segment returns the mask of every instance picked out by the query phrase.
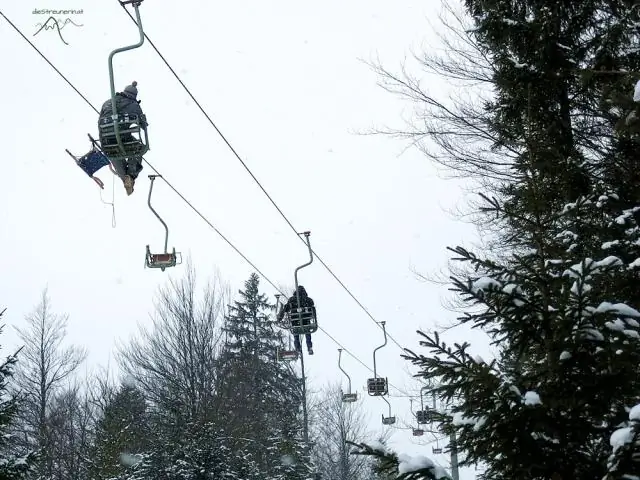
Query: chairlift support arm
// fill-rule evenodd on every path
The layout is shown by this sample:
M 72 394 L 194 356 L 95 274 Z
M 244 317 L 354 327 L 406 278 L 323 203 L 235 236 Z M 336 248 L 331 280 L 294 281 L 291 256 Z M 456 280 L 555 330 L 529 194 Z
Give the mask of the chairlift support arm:
M 424 411 L 424 395 L 423 391 L 429 388 L 430 387 L 424 386 L 420 389 L 420 397 L 421 407 L 421 411 Z
M 309 262 L 306 263 L 296 268 L 294 272 L 294 276 L 296 291 L 297 305 L 299 309 L 301 305 L 300 302 L 300 298 L 298 290 L 298 271 L 312 264 L 313 260 L 313 253 L 311 249 L 309 235 L 310 237 L 310 231 L 306 231 L 301 234 L 305 235 L 305 239 L 307 244 L 310 258 Z
M 348 393 L 351 394 L 351 380 L 350 376 L 346 373 L 341 366 L 341 359 L 342 349 L 340 348 L 338 349 L 339 353 L 339 357 L 338 364 L 339 368 L 346 377 L 347 377 L 348 381 Z
M 167 225 L 152 206 L 151 201 L 152 192 L 154 184 L 155 177 L 162 177 L 159 175 L 149 175 L 150 182 L 150 186 L 148 198 L 148 205 L 150 209 L 162 224 L 165 230 L 164 254 L 168 254 L 168 242 L 169 230 Z
M 387 416 L 392 417 L 391 406 L 389 401 L 383 396 L 379 397 L 386 402 L 388 406 L 388 411 L 389 415 Z
M 374 348 L 373 355 L 373 356 L 374 377 L 377 378 L 376 356 L 376 352 L 380 349 L 387 345 L 387 336 L 385 326 L 385 321 L 380 322 L 380 323 L 382 327 L 384 336 L 384 343 L 375 349 Z
M 136 43 L 128 46 L 117 48 L 110 53 L 108 58 L 109 76 L 112 107 L 112 117 L 114 121 L 114 131 L 118 146 L 123 155 L 126 154 L 124 146 L 121 139 L 117 117 L 118 119 L 118 113 L 116 107 L 116 96 L 114 75 L 113 68 L 113 58 L 115 54 L 138 48 L 143 45 L 145 37 L 141 21 L 141 17 L 139 11 L 139 7 L 143 0 L 125 0 L 127 1 L 119 1 L 123 7 L 127 4 L 133 4 L 136 16 L 136 21 L 139 32 L 139 41 Z

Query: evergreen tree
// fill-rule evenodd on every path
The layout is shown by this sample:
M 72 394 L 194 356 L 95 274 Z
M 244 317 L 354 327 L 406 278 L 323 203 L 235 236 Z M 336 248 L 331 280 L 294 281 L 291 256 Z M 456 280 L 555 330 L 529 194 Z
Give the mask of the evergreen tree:
M 259 292 L 259 277 L 254 272 L 245 283 L 245 289 L 238 292 L 240 297 L 229 309 L 224 328 L 225 343 L 221 354 L 217 390 L 220 403 L 219 410 L 225 413 L 225 429 L 230 438 L 239 445 L 249 438 L 258 445 L 256 460 L 261 467 L 264 474 L 272 478 L 299 478 L 294 476 L 279 477 L 292 467 L 306 469 L 308 463 L 299 453 L 303 451 L 300 439 L 301 425 L 300 414 L 301 396 L 300 379 L 290 366 L 275 361 L 276 350 L 285 346 L 282 332 L 278 330 L 271 314 L 275 307 L 267 301 L 266 296 Z M 283 457 L 292 458 L 283 465 L 281 461 Z M 280 446 L 276 451 L 272 446 L 276 444 Z
M 629 115 L 632 79 L 620 70 L 640 71 L 640 58 L 632 40 L 639 33 L 630 2 L 591 0 L 580 2 L 469 0 L 464 2 L 475 23 L 474 38 L 492 65 L 496 97 L 484 106 L 495 136 L 494 149 L 509 152 L 514 161 L 511 181 L 496 186 L 497 198 L 486 198 L 485 216 L 501 228 L 499 237 L 505 249 L 480 256 L 461 247 L 452 249 L 457 259 L 467 265 L 469 274 L 452 278 L 455 288 L 469 308 L 460 321 L 488 332 L 498 349 L 497 358 L 488 364 L 473 357 L 466 342 L 449 346 L 436 335 L 422 334 L 421 345 L 429 350 L 428 356 L 409 352 L 408 359 L 421 368 L 421 376 L 435 384 L 434 390 L 443 401 L 453 402 L 452 415 L 442 415 L 444 433 L 456 432 L 458 450 L 467 456 L 461 464 L 485 463 L 484 479 L 603 479 L 626 449 L 614 451 L 618 457 L 607 464 L 610 436 L 628 419 L 629 409 L 640 401 L 638 371 L 640 363 L 640 300 L 638 291 L 640 196 L 637 179 L 640 146 Z M 636 441 L 624 444 L 632 456 Z
M 629 411 L 629 421 L 623 426 L 614 432 L 611 437 L 611 443 L 613 450 L 608 462 L 608 472 L 604 480 L 624 480 L 636 478 L 640 477 L 640 457 L 637 452 L 640 451 L 640 405 L 637 405 Z
M 17 413 L 20 406 L 19 402 L 19 398 L 12 390 L 9 383 L 14 375 L 14 369 L 18 357 L 14 354 L 7 357 L 0 365 L 0 480 L 17 480 L 26 478 L 26 475 L 32 467 L 35 455 L 31 452 L 24 452 L 16 451 L 11 441 L 12 433 L 12 425 L 16 418 Z M 0 319 L 4 313 L 5 309 L 0 312 Z M 0 326 L 0 333 L 2 333 L 4 326 Z
M 106 406 L 96 426 L 95 441 L 92 458 L 92 479 L 108 479 L 123 473 L 130 465 L 137 455 L 145 452 L 148 446 L 150 433 L 146 401 L 142 392 L 132 385 L 122 385 Z
M 224 433 L 215 425 L 211 423 L 199 424 L 184 425 L 180 436 L 170 439 L 160 436 L 153 439 L 149 448 L 149 452 L 138 456 L 138 460 L 129 470 L 118 477 L 119 480 L 147 480 L 151 479 L 174 480 L 231 480 L 235 479 L 252 480 L 262 479 L 257 466 L 252 449 L 248 446 L 231 447 L 227 445 Z

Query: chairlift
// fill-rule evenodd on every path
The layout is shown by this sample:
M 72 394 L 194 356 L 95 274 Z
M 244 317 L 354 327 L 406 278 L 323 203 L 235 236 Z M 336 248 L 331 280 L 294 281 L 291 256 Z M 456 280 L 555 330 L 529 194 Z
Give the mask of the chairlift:
M 376 360 L 376 351 L 387 345 L 387 336 L 385 326 L 385 321 L 380 322 L 382 327 L 384 336 L 384 343 L 380 346 L 375 349 L 374 348 L 373 357 L 374 377 L 367 380 L 367 386 L 368 394 L 372 396 L 383 396 L 388 394 L 388 383 L 387 378 L 378 377 L 377 373 Z
M 302 335 L 315 333 L 318 329 L 317 320 L 312 308 L 310 307 L 297 307 L 295 311 L 287 312 L 285 316 L 288 328 L 293 335 Z
M 413 436 L 420 436 L 424 435 L 424 430 L 418 427 L 416 428 L 412 427 L 412 432 Z M 414 400 L 412 397 L 410 400 L 410 410 L 412 414 L 414 414 L 413 409 L 413 404 Z M 417 413 L 420 413 L 418 412 L 414 413 L 417 419 Z
M 317 320 L 313 307 L 301 307 L 298 291 L 298 271 L 310 265 L 313 261 L 313 253 L 311 249 L 309 236 L 311 231 L 306 231 L 302 233 L 305 237 L 308 249 L 310 261 L 296 268 L 294 276 L 297 300 L 297 308 L 285 314 L 285 320 L 288 328 L 293 335 L 303 335 L 315 333 L 318 329 Z
M 130 3 L 134 7 L 139 34 L 139 41 L 135 44 L 115 49 L 109 55 L 108 59 L 112 109 L 112 118 L 102 118 L 99 124 L 99 137 L 102 150 L 111 160 L 123 160 L 130 157 L 142 157 L 149 149 L 149 144 L 146 126 L 146 119 L 136 115 L 118 114 L 116 106 L 116 96 L 113 66 L 113 57 L 118 53 L 139 48 L 143 45 L 145 37 L 140 16 L 139 7 L 143 0 L 119 0 L 122 7 Z
M 277 348 L 277 357 L 278 361 L 289 362 L 293 361 L 297 361 L 299 357 L 299 352 L 296 350 L 289 350 Z
M 148 205 L 151 210 L 165 228 L 165 232 L 164 253 L 151 253 L 149 244 L 146 247 L 146 254 L 145 265 L 149 268 L 160 268 L 162 272 L 167 268 L 173 267 L 182 263 L 181 254 L 173 248 L 172 252 L 168 252 L 168 238 L 169 232 L 167 224 L 162 219 L 154 209 L 151 204 L 151 197 L 155 178 L 161 175 L 149 175 L 150 181 L 151 181 L 150 186 L 148 200 Z
M 292 348 L 290 335 L 288 335 L 288 348 L 284 348 L 276 347 L 276 360 L 282 362 L 286 362 L 297 361 L 299 357 L 299 352 Z M 281 294 L 276 294 L 276 304 L 275 308 L 276 312 L 277 312 L 281 304 L 280 299 Z
M 389 416 L 385 417 L 383 413 L 382 416 L 382 424 L 386 426 L 392 425 L 396 423 L 396 417 L 391 415 L 391 406 L 389 401 L 383 396 L 381 397 L 388 405 L 388 410 Z
M 415 413 L 418 425 L 426 424 L 430 423 L 432 420 L 430 411 L 428 407 L 425 410 L 424 401 L 424 396 L 423 391 L 429 387 L 422 387 L 420 391 L 420 395 L 421 409 Z
M 435 454 L 439 454 L 443 453 L 443 451 L 442 447 L 439 446 L 439 442 L 438 438 L 435 439 L 436 443 L 436 447 L 432 447 L 432 453 Z
M 342 402 L 347 403 L 357 402 L 358 398 L 357 392 L 351 392 L 351 379 L 349 375 L 345 372 L 341 366 L 341 360 L 342 348 L 338 348 L 339 356 L 338 364 L 339 368 L 348 379 L 348 393 L 342 392 Z

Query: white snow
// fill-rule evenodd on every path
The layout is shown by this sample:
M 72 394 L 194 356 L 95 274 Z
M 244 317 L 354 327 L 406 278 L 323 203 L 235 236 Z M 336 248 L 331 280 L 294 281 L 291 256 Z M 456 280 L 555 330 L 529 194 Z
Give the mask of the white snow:
M 584 328 L 580 331 L 584 334 L 584 337 L 590 340 L 599 341 L 603 341 L 606 339 L 605 338 L 601 332 L 596 329 L 592 328 Z
M 631 263 L 630 263 L 628 267 L 629 269 L 640 268 L 640 257 L 636 259 Z
M 640 323 L 633 319 L 629 318 L 625 318 L 624 320 L 627 325 L 637 328 L 640 327 Z
M 559 359 L 560 361 L 567 360 L 573 357 L 572 356 L 568 351 L 563 351 L 560 355 Z
M 398 474 L 404 474 L 409 473 L 424 469 L 432 469 L 434 474 L 437 479 L 450 478 L 446 471 L 441 467 L 437 465 L 430 459 L 422 455 L 416 456 L 412 456 L 405 454 L 399 454 L 398 459 L 399 463 L 398 468 Z
M 638 404 L 631 409 L 629 413 L 629 419 L 632 421 L 640 421 L 640 404 Z
M 636 102 L 640 102 L 640 79 L 636 84 L 634 89 L 633 100 Z
M 640 312 L 627 305 L 623 303 L 619 303 L 613 304 L 609 302 L 602 302 L 595 310 L 596 313 L 601 313 L 614 312 L 623 316 L 632 317 L 640 317 Z
M 543 440 L 557 445 L 560 444 L 560 440 L 551 437 L 541 432 L 531 432 L 531 437 L 537 440 Z
M 464 415 L 460 412 L 455 412 L 453 415 L 452 420 L 452 424 L 456 426 L 471 425 L 476 425 L 478 421 L 477 419 L 470 418 L 464 417 Z
M 483 358 L 478 355 L 475 355 L 473 358 L 474 361 L 478 364 L 483 364 L 487 363 L 483 360 Z
M 492 278 L 488 277 L 482 277 L 473 282 L 470 290 L 474 293 L 478 293 L 479 291 L 483 291 L 491 287 L 495 287 L 497 288 L 501 287 L 501 283 Z
M 142 459 L 142 457 L 138 455 L 135 455 L 127 453 L 122 453 L 120 456 L 120 461 L 122 465 L 129 467 L 133 466 L 139 463 Z
M 619 245 L 619 240 L 615 240 L 613 241 L 609 241 L 602 244 L 601 249 L 605 250 L 608 249 L 613 248 L 611 247 Z
M 375 440 L 373 441 L 367 442 L 367 445 L 373 449 L 384 453 L 388 453 L 386 446 L 379 441 Z
M 606 322 L 604 326 L 613 331 L 617 331 L 621 332 L 625 330 L 626 326 L 624 322 L 620 319 L 617 319 L 612 322 Z
M 487 417 L 480 417 L 479 419 L 478 417 L 476 424 L 475 424 L 473 429 L 474 431 L 478 431 L 485 425 L 487 421 Z
M 621 259 L 615 256 L 608 256 L 602 260 L 595 262 L 594 266 L 597 268 L 604 267 L 608 267 L 616 265 L 619 266 L 624 265 Z M 606 242 L 616 246 L 620 242 L 616 241 L 614 242 Z
M 539 394 L 533 391 L 527 391 L 524 395 L 523 399 L 523 403 L 526 405 L 541 405 L 542 403 Z
M 614 449 L 614 450 L 626 444 L 631 442 L 633 439 L 633 432 L 631 427 L 626 427 L 614 431 L 610 438 L 610 444 Z

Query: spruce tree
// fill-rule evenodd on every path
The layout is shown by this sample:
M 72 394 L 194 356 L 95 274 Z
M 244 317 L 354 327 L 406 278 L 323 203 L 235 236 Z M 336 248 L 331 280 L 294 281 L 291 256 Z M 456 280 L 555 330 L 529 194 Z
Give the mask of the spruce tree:
M 106 406 L 96 426 L 91 472 L 94 479 L 108 479 L 116 476 L 127 470 L 136 461 L 137 455 L 145 453 L 149 444 L 150 430 L 146 401 L 142 392 L 132 385 L 122 385 Z
M 264 474 L 272 478 L 307 478 L 285 475 L 292 474 L 291 467 L 305 471 L 308 462 L 302 455 L 300 407 L 301 403 L 300 379 L 290 366 L 276 361 L 276 350 L 285 346 L 283 333 L 277 328 L 272 314 L 275 308 L 259 290 L 259 276 L 253 272 L 245 283 L 244 290 L 239 290 L 239 297 L 229 309 L 224 328 L 225 343 L 220 356 L 219 383 L 216 389 L 220 398 L 220 411 L 225 412 L 225 429 L 232 440 L 241 443 L 247 438 L 256 442 L 257 460 Z
M 250 445 L 229 446 L 224 432 L 214 423 L 193 423 L 182 425 L 181 433 L 173 438 L 162 435 L 152 438 L 147 453 L 138 456 L 139 461 L 118 477 L 118 480 L 147 480 L 151 479 L 174 480 L 201 480 L 226 479 L 261 480 L 260 472 Z
M 0 480 L 15 480 L 24 479 L 32 467 L 35 458 L 33 452 L 22 452 L 13 445 L 12 438 L 13 424 L 20 406 L 19 397 L 15 392 L 10 383 L 13 377 L 15 366 L 18 360 L 16 354 L 7 356 L 5 360 L 0 363 Z M 3 309 L 0 313 L 0 320 L 5 311 Z M 4 326 L 0 326 L 1 334 Z
M 484 106 L 494 133 L 493 148 L 513 157 L 512 181 L 495 186 L 496 197 L 485 196 L 484 218 L 500 227 L 501 250 L 480 255 L 461 247 L 453 248 L 454 259 L 468 265 L 468 274 L 451 277 L 454 287 L 468 307 L 460 322 L 487 332 L 497 349 L 497 358 L 488 364 L 469 354 L 469 343 L 446 344 L 435 334 L 419 334 L 428 353 L 407 355 L 441 399 L 452 403 L 452 413 L 441 415 L 443 432 L 455 431 L 464 464 L 486 464 L 485 479 L 601 480 L 616 462 L 609 459 L 611 435 L 629 418 L 629 410 L 640 401 L 639 367 L 640 363 L 639 233 L 640 191 L 637 180 L 640 145 L 629 113 L 633 79 L 622 70 L 640 71 L 640 59 L 631 39 L 638 34 L 630 2 L 596 1 L 575 2 L 482 0 L 465 0 L 465 4 L 475 23 L 474 36 L 494 69 L 495 98 Z M 633 450 L 633 440 L 625 448 Z

